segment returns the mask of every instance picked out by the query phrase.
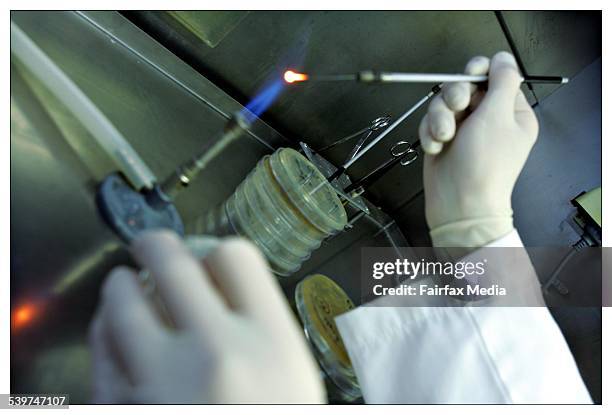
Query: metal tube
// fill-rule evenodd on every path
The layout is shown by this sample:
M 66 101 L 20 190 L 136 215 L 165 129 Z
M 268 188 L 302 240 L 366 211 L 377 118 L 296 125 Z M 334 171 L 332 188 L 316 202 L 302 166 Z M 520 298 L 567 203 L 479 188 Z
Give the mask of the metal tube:
M 488 75 L 475 75 L 444 73 L 420 73 L 398 72 L 377 72 L 369 70 L 364 70 L 355 75 L 331 75 L 311 76 L 307 81 L 355 81 L 363 83 L 433 83 L 456 82 L 471 82 L 478 83 L 488 81 Z M 528 75 L 521 78 L 521 82 L 525 82 L 528 86 L 534 83 L 561 84 L 569 83 L 569 77 L 555 76 L 534 76 Z
M 384 82 L 395 83 L 433 83 L 456 82 L 475 82 L 473 83 L 485 82 L 489 79 L 487 75 L 446 74 L 410 73 L 382 72 L 374 76 L 374 79 L 366 78 L 362 82 Z M 556 76 L 530 76 L 526 78 L 521 78 L 522 82 L 533 83 L 549 83 L 564 84 L 569 82 L 569 78 Z
M 189 161 L 181 165 L 168 177 L 163 181 L 160 187 L 164 195 L 172 201 L 179 192 L 190 184 L 209 163 L 215 158 L 230 144 L 236 139 L 241 136 L 243 132 L 247 130 L 250 124 L 246 117 L 240 113 L 235 113 L 225 126 L 223 135 L 210 146 L 205 148 L 195 157 Z

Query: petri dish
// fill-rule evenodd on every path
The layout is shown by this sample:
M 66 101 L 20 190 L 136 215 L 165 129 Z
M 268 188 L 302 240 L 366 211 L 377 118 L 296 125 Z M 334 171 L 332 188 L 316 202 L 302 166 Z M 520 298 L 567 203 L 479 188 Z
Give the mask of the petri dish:
M 296 307 L 305 332 L 320 365 L 327 377 L 327 383 L 332 385 L 334 389 L 328 391 L 331 395 L 350 402 L 362 396 L 347 350 L 343 343 L 334 320 L 336 316 L 349 311 L 354 308 L 354 304 L 345 292 L 331 279 L 321 274 L 313 274 L 304 279 L 296 286 L 295 297 Z

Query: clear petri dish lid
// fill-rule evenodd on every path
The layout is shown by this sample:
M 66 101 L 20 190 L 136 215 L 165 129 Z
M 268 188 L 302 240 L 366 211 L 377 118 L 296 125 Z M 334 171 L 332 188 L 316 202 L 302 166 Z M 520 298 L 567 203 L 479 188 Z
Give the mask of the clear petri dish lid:
M 335 317 L 354 308 L 354 304 L 343 290 L 331 279 L 321 274 L 313 274 L 302 280 L 296 287 L 295 296 L 296 307 L 305 332 L 313 348 L 320 365 L 330 379 L 342 392 L 347 399 L 354 400 L 362 395 L 349 357 L 336 326 Z
M 335 191 L 320 171 L 305 157 L 293 149 L 283 148 L 275 152 L 270 158 L 270 165 L 275 178 L 295 206 L 311 223 L 322 231 L 331 234 L 341 230 L 347 225 L 347 215 L 345 209 Z

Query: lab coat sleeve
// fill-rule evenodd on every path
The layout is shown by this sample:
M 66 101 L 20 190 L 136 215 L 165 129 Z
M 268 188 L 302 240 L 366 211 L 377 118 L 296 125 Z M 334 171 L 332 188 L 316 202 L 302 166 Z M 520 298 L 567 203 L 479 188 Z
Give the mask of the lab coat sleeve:
M 572 355 L 561 332 L 546 307 L 372 307 L 358 308 L 336 318 L 337 325 L 350 357 L 366 403 L 572 403 L 591 403 L 590 396 L 583 383 Z M 488 246 L 523 246 L 517 233 L 513 232 Z

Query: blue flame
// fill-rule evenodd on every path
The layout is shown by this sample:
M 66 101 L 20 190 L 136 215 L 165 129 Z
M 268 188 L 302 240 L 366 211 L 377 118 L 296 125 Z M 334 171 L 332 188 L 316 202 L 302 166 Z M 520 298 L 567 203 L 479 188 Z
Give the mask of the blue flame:
M 246 111 L 243 112 L 249 122 L 253 122 L 258 117 L 269 108 L 269 106 L 273 103 L 284 88 L 284 81 L 277 76 L 276 79 L 270 82 L 263 88 L 260 91 L 246 106 Z
M 312 27 L 306 27 L 300 33 L 299 38 L 295 41 L 294 46 L 285 53 L 279 60 L 276 69 L 271 73 L 263 84 L 264 85 L 257 93 L 242 112 L 246 119 L 251 123 L 271 106 L 284 89 L 286 85 L 282 77 L 286 69 L 291 68 L 298 68 L 302 66 L 309 44 L 310 39 L 312 32 Z

